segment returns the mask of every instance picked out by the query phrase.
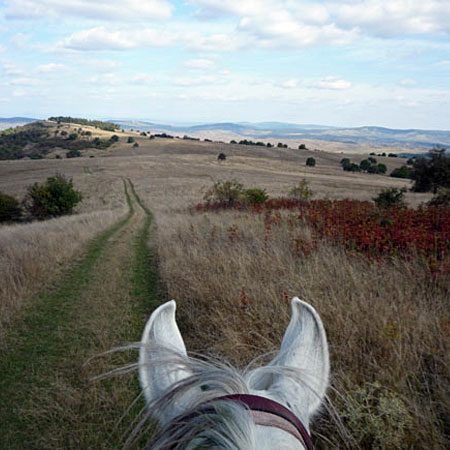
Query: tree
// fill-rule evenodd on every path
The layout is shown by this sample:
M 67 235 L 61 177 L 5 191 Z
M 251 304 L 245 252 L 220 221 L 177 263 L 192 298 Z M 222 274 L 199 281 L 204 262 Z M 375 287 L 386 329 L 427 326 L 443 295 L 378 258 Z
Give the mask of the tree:
M 387 171 L 387 166 L 385 164 L 379 163 L 377 166 L 377 173 L 381 174 L 385 174 Z
M 46 182 L 42 184 L 36 183 L 28 187 L 28 191 L 25 200 L 25 206 L 32 216 L 40 220 L 72 213 L 74 207 L 82 200 L 82 195 L 80 191 L 75 190 L 71 179 L 67 179 L 62 175 L 57 175 L 47 178 Z
M 312 157 L 308 157 L 306 161 L 306 166 L 313 167 L 316 165 L 316 160 Z
M 416 192 L 427 192 L 432 191 L 435 195 L 439 187 L 450 188 L 450 158 L 446 153 L 446 149 L 439 147 L 437 147 L 430 151 L 427 158 L 418 158 L 414 164 L 411 178 L 415 181 L 412 190 Z
M 359 166 L 361 170 L 365 171 L 369 171 L 368 170 L 371 165 L 370 162 L 366 159 L 361 161 Z

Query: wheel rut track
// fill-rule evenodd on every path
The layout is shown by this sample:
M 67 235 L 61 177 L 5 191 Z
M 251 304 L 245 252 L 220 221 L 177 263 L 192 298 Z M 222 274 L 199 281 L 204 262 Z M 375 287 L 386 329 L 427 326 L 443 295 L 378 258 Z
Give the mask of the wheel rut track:
M 140 200 L 130 180 L 124 180 L 124 188 L 129 208 L 127 216 L 111 228 L 97 237 L 89 246 L 84 257 L 67 271 L 63 280 L 57 283 L 52 290 L 41 294 L 27 311 L 24 320 L 8 338 L 9 344 L 0 356 L 0 448 L 9 449 L 37 448 L 42 449 L 59 448 L 121 448 L 124 434 L 128 432 L 135 411 L 131 411 L 118 425 L 121 416 L 139 392 L 135 375 L 98 383 L 89 382 L 89 378 L 106 372 L 114 366 L 136 362 L 137 355 L 113 353 L 103 357 L 96 356 L 124 343 L 138 340 L 146 317 L 157 304 L 157 273 L 152 255 L 146 245 L 152 216 Z M 85 362 L 95 357 L 89 364 Z

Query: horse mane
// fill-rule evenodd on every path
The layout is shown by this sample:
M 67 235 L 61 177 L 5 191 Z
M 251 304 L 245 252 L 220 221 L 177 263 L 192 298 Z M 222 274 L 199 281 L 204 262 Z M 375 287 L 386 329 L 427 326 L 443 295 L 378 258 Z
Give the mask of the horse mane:
M 136 425 L 125 443 L 125 448 L 131 447 L 144 427 L 155 430 L 151 420 L 161 417 L 168 417 L 176 404 L 189 398 L 185 412 L 173 418 L 160 428 L 156 438 L 148 448 L 152 450 L 179 450 L 200 449 L 255 450 L 255 438 L 256 426 L 253 421 L 251 414 L 245 406 L 230 401 L 214 400 L 219 397 L 232 394 L 248 394 L 253 386 L 258 385 L 260 389 L 264 389 L 264 383 L 270 384 L 275 376 L 282 375 L 300 384 L 308 390 L 308 374 L 297 369 L 274 365 L 256 367 L 263 358 L 259 357 L 240 371 L 221 359 L 199 355 L 186 357 L 165 347 L 145 345 L 145 350 L 155 355 L 152 359 L 152 364 L 160 364 L 174 371 L 185 370 L 191 374 L 175 383 L 171 387 L 152 400 L 141 412 Z M 137 368 L 137 363 L 111 372 L 110 375 L 127 372 Z M 116 350 L 142 349 L 142 343 L 130 345 Z M 285 399 L 288 406 L 290 399 Z

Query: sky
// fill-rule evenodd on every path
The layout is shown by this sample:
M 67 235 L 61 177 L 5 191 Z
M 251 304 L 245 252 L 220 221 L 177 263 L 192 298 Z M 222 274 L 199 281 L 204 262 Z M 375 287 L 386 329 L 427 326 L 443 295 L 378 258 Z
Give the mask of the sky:
M 450 129 L 450 0 L 87 0 L 0 0 L 0 117 L 22 116 L 36 118 L 46 118 L 53 115 L 107 119 L 135 119 L 174 123 L 251 122 L 272 121 L 339 126 L 381 126 L 396 128 Z

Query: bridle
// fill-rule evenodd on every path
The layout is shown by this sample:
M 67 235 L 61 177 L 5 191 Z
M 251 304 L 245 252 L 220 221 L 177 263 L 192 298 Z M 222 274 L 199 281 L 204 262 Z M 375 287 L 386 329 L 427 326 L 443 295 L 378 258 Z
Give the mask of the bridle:
M 308 432 L 300 420 L 288 409 L 282 405 L 270 399 L 254 395 L 246 394 L 236 394 L 218 397 L 212 401 L 233 401 L 241 404 L 251 412 L 253 419 L 256 425 L 268 426 L 275 427 L 287 432 L 297 438 L 302 444 L 306 450 L 313 450 L 311 438 Z

